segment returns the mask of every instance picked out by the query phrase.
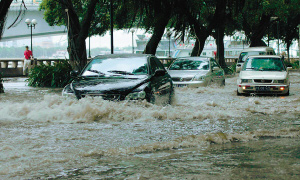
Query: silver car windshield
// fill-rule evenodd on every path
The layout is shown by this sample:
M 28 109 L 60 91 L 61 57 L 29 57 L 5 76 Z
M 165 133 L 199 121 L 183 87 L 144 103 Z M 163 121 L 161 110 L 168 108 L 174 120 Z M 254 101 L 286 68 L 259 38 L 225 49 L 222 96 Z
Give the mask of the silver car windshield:
M 97 59 L 93 59 L 84 70 L 82 74 L 82 76 L 100 76 L 117 74 L 120 75 L 144 75 L 148 74 L 148 67 L 147 58 L 139 57 L 131 57 L 129 58 L 115 58 Z
M 264 51 L 252 51 L 248 52 L 242 52 L 239 57 L 239 62 L 244 62 L 248 56 L 262 55 L 266 55 L 267 53 Z
M 242 70 L 251 71 L 285 71 L 285 67 L 283 63 L 280 58 L 250 58 L 248 59 L 247 59 L 244 65 Z
M 194 60 L 190 60 L 180 59 L 181 60 L 177 60 L 170 66 L 169 70 L 209 70 L 209 61 Z

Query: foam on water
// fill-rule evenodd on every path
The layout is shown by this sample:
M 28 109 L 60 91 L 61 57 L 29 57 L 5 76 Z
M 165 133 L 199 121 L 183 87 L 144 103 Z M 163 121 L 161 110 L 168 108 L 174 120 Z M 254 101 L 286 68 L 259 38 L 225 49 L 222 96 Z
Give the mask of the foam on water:
M 0 101 L 0 177 L 11 178 L 26 177 L 30 178 L 34 175 L 46 174 L 76 167 L 90 166 L 98 163 L 99 158 L 104 156 L 131 155 L 150 153 L 166 150 L 171 150 L 190 147 L 206 147 L 213 144 L 250 141 L 268 137 L 272 138 L 299 137 L 300 97 L 300 87 L 297 83 L 298 74 L 292 76 L 291 95 L 287 97 L 260 96 L 250 97 L 236 97 L 236 77 L 227 79 L 225 87 L 214 86 L 194 89 L 186 88 L 180 88 L 176 89 L 174 104 L 165 106 L 151 104 L 145 101 L 137 102 L 115 102 L 105 101 L 100 98 L 86 98 L 79 100 L 63 97 L 56 93 L 41 93 L 36 96 L 32 95 L 21 97 L 27 92 L 6 88 L 12 91 L 1 95 L 4 99 L 7 94 L 10 98 L 16 97 L 21 99 Z
M 149 144 L 142 145 L 137 147 L 123 148 L 117 148 L 100 151 L 96 150 L 91 150 L 81 155 L 85 157 L 94 156 L 99 156 L 132 155 L 144 153 L 151 153 L 159 151 L 180 149 L 180 148 L 203 147 L 207 146 L 211 144 L 222 144 L 234 142 L 245 142 L 250 141 L 257 140 L 261 138 L 295 138 L 300 137 L 300 128 L 283 128 L 285 129 L 273 130 L 274 131 L 268 130 L 264 130 L 252 131 L 241 133 L 234 133 L 230 134 L 221 132 L 214 133 L 210 133 L 199 135 L 191 135 L 177 138 L 167 142 L 157 142 Z
M 10 102 L 0 102 L 0 112 L 2 117 L 0 122 L 5 123 L 2 121 L 11 121 L 16 122 L 20 121 L 53 122 L 69 123 L 84 122 L 114 122 L 127 121 L 131 122 L 136 121 L 171 120 L 194 120 L 213 119 L 233 117 L 238 117 L 242 115 L 241 113 L 232 114 L 227 111 L 230 107 L 230 104 L 222 104 L 222 102 L 208 101 L 199 102 L 197 101 L 193 102 L 187 101 L 182 97 L 183 102 L 178 102 L 173 106 L 159 106 L 148 103 L 146 101 L 138 102 L 113 102 L 105 101 L 100 98 L 85 98 L 78 101 L 56 95 L 45 95 L 43 100 L 39 102 L 32 102 L 29 100 L 25 100 L 24 102 L 11 104 Z M 213 113 L 212 113 L 217 107 L 219 110 Z M 185 93 L 183 93 L 179 95 L 185 96 Z

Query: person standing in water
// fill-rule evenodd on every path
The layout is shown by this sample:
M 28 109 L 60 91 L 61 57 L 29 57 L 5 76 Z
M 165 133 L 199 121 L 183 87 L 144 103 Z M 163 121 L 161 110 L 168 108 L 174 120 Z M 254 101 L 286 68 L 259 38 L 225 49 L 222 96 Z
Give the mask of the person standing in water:
M 28 73 L 28 69 L 30 69 L 31 65 L 31 60 L 33 59 L 33 55 L 31 49 L 30 51 L 28 46 L 25 46 L 26 51 L 25 49 L 24 54 L 24 60 L 23 71 L 23 75 L 26 75 Z

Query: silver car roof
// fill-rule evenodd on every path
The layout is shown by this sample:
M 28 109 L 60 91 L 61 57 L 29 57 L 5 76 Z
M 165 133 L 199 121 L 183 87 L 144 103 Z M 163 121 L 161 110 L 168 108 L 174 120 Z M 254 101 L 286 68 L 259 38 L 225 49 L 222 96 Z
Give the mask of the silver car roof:
M 250 47 L 243 50 L 240 52 L 245 52 L 260 51 L 274 51 L 274 49 L 270 47 L 265 47 L 261 46 L 263 47 Z
M 186 57 L 182 57 L 175 59 L 178 60 L 195 60 L 193 61 L 199 60 L 204 61 L 208 61 L 212 58 L 204 56 L 197 56 L 193 57 L 190 56 Z
M 248 58 L 279 58 L 280 60 L 281 56 L 275 55 L 254 55 L 252 56 L 248 56 Z

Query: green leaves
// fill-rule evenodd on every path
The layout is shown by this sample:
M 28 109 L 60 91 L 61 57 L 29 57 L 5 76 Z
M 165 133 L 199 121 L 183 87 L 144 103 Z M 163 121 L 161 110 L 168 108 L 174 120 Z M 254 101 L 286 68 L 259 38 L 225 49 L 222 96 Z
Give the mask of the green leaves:
M 72 79 L 71 80 L 70 72 L 72 71 L 72 67 L 71 66 L 68 62 L 64 60 L 57 63 L 52 66 L 43 64 L 39 66 L 36 66 L 29 71 L 28 80 L 27 79 L 28 83 L 29 86 L 38 87 L 63 87 L 69 83 L 70 83 Z
M 95 12 L 93 15 L 93 21 L 91 22 L 89 36 L 96 35 L 101 35 L 105 34 L 109 27 L 110 18 L 109 11 L 106 0 L 99 0 L 95 8 Z M 62 5 L 59 1 L 49 0 L 43 0 L 41 4 L 40 5 L 40 10 L 44 10 L 44 18 L 49 25 L 52 26 L 60 26 L 62 25 L 67 26 L 67 23 L 64 16 L 66 15 L 64 9 L 62 9 Z M 85 16 L 88 12 L 88 5 L 90 1 L 84 0 L 72 0 L 73 6 L 81 24 Z

